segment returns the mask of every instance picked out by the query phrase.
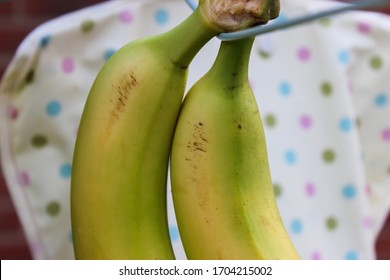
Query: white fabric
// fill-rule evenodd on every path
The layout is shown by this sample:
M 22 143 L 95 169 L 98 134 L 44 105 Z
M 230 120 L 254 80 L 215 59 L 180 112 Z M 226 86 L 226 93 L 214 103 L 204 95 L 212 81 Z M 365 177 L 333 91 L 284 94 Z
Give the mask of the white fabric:
M 265 126 L 272 176 L 282 217 L 294 243 L 303 259 L 375 259 L 374 243 L 390 207 L 390 64 L 390 20 L 388 16 L 366 12 L 350 12 L 345 14 L 257 37 L 250 62 L 250 79 L 256 95 Z M 0 130 L 2 168 L 35 259 L 73 259 L 69 209 L 69 193 L 72 155 L 78 124 L 85 100 L 95 76 L 107 58 L 118 48 L 137 38 L 160 33 L 175 26 L 192 12 L 183 0 L 119 0 L 110 1 L 65 15 L 44 24 L 32 32 L 19 47 L 1 83 L 0 102 L 1 107 Z M 282 11 L 278 21 L 340 5 L 331 1 L 317 0 L 281 0 Z M 212 39 L 201 51 L 190 66 L 189 87 L 211 66 L 219 46 L 219 39 Z M 177 259 L 185 259 L 176 224 L 171 199 L 168 195 L 171 235 Z

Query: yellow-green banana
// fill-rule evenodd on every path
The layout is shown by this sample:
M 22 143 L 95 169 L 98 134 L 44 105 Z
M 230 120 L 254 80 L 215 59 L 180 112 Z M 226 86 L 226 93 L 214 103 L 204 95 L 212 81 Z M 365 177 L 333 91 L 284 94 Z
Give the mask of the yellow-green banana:
M 173 201 L 181 239 L 188 259 L 300 259 L 287 233 L 280 215 L 273 190 L 268 161 L 266 143 L 261 119 L 256 100 L 248 80 L 248 66 L 253 38 L 235 41 L 222 42 L 216 61 L 211 68 L 190 90 L 186 96 L 179 117 L 173 141 L 171 160 L 171 180 Z
M 170 240 L 167 217 L 166 200 L 166 185 L 169 155 L 174 129 L 186 86 L 187 68 L 198 51 L 214 36 L 220 32 L 242 28 L 255 24 L 259 21 L 264 4 L 257 7 L 250 7 L 247 2 L 241 9 L 229 10 L 230 1 L 202 0 L 195 11 L 179 25 L 166 33 L 132 42 L 120 49 L 108 60 L 99 73 L 88 96 L 82 116 L 74 152 L 71 185 L 71 215 L 74 249 L 76 259 L 175 259 Z M 224 2 L 228 2 L 221 10 L 218 6 Z M 238 18 L 237 13 L 247 16 Z M 218 19 L 219 13 L 224 15 Z

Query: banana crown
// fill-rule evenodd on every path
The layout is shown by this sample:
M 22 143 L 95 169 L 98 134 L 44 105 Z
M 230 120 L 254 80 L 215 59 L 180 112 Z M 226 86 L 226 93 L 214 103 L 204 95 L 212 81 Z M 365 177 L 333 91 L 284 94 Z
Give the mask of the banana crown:
M 265 24 L 270 20 L 275 18 L 279 15 L 280 9 L 280 4 L 279 0 L 204 0 L 199 4 L 202 10 L 208 18 L 220 28 L 229 31 L 234 31 L 261 24 Z

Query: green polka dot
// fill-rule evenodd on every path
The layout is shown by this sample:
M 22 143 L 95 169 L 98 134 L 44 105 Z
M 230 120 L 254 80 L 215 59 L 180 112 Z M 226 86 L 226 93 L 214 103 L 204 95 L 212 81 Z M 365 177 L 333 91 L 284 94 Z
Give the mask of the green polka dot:
M 324 18 L 319 19 L 319 23 L 324 26 L 326 27 L 330 26 L 331 22 L 330 18 L 328 18 L 324 17 Z
M 34 80 L 35 74 L 34 69 L 32 69 L 28 71 L 25 78 L 25 82 L 28 83 L 32 83 Z
M 34 147 L 39 148 L 40 148 L 46 145 L 48 141 L 47 140 L 46 136 L 42 135 L 36 135 L 31 139 L 31 143 Z
M 57 201 L 53 201 L 49 203 L 48 203 L 46 207 L 46 213 L 50 216 L 55 216 L 59 214 L 60 210 L 60 205 Z
M 265 59 L 271 58 L 269 57 L 271 56 L 270 52 L 265 51 L 263 50 L 259 50 L 258 53 L 260 56 L 261 57 Z
M 336 156 L 334 151 L 329 149 L 328 149 L 324 151 L 322 155 L 323 160 L 327 163 L 332 163 L 335 159 Z
M 268 127 L 275 127 L 277 122 L 276 116 L 272 114 L 268 114 L 265 118 L 265 122 Z
M 370 64 L 373 69 L 379 69 L 381 68 L 383 63 L 382 59 L 378 56 L 373 56 L 370 60 Z
M 361 120 L 362 119 L 358 118 L 355 120 L 355 124 L 357 128 L 361 128 Z
M 276 197 L 280 197 L 282 193 L 282 188 L 280 184 L 274 184 L 273 187 L 274 192 Z
M 83 33 L 87 33 L 91 31 L 94 27 L 94 22 L 91 20 L 86 20 L 82 22 L 80 28 Z
M 333 90 L 332 84 L 328 82 L 323 82 L 321 85 L 321 91 L 324 96 L 328 96 L 332 94 Z
M 328 217 L 326 221 L 326 228 L 329 230 L 334 230 L 336 229 L 338 224 L 336 219 L 333 217 Z

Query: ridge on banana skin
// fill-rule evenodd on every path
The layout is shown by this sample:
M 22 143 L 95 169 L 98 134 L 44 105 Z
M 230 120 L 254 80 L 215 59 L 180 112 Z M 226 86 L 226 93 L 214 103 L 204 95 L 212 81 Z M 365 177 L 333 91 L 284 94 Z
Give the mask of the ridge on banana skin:
M 238 41 L 222 42 L 216 61 L 208 73 L 197 82 L 186 95 L 179 117 L 172 146 L 171 165 L 171 182 L 174 207 L 182 243 L 188 259 L 300 259 L 286 231 L 280 215 L 274 194 L 270 173 L 264 132 L 257 104 L 247 77 L 249 56 L 253 42 L 252 38 Z
M 210 9 L 214 2 L 200 1 L 199 7 L 182 23 L 167 33 L 135 41 L 118 50 L 106 63 L 99 73 L 89 93 L 81 119 L 73 157 L 71 185 L 71 219 L 75 259 L 175 259 L 169 235 L 166 204 L 166 190 L 169 154 L 175 126 L 186 84 L 188 66 L 199 50 L 215 35 L 226 30 L 223 23 L 207 17 L 205 10 Z M 255 12 L 251 17 L 255 18 L 259 16 Z

